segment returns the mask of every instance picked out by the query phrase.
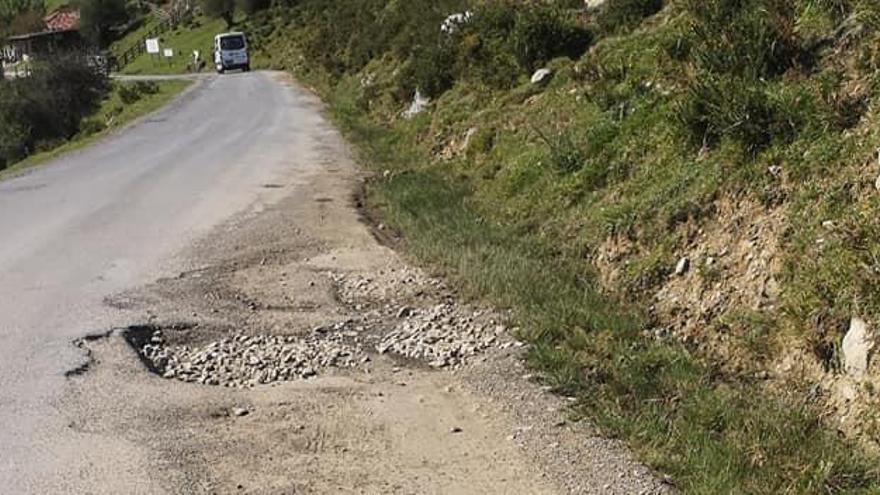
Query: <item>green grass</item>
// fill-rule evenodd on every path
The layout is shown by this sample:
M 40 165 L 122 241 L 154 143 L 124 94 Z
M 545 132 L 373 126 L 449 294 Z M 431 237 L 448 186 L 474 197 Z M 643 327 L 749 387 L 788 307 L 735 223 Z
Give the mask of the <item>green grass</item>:
M 727 383 L 718 379 L 716 371 L 673 342 L 653 342 L 640 337 L 644 317 L 632 306 L 599 293 L 593 272 L 578 260 L 563 255 L 545 238 L 510 224 L 495 222 L 474 208 L 479 201 L 469 181 L 424 165 L 430 161 L 418 148 L 411 147 L 412 136 L 405 126 L 391 129 L 370 122 L 353 103 L 347 87 L 327 93 L 334 116 L 362 152 L 363 159 L 376 170 L 392 170 L 391 178 L 370 183 L 367 202 L 377 209 L 388 224 L 403 234 L 407 254 L 441 271 L 468 295 L 514 310 L 514 322 L 533 347 L 528 360 L 557 391 L 579 398 L 573 412 L 596 423 L 608 434 L 625 439 L 645 462 L 670 475 L 683 493 L 880 493 L 880 473 L 875 463 L 817 423 L 818 412 L 796 397 L 773 398 L 747 382 Z
M 147 16 L 137 28 L 127 33 L 121 38 L 114 41 L 109 48 L 109 52 L 117 54 L 139 43 L 142 38 L 152 29 L 157 26 L 158 20 L 152 16 Z
M 195 19 L 192 25 L 188 26 L 183 24 L 174 30 L 164 33 L 160 38 L 160 49 L 171 48 L 174 52 L 174 56 L 169 59 L 162 56 L 149 55 L 145 53 L 136 58 L 121 71 L 125 74 L 176 74 L 188 72 L 193 50 L 201 51 L 201 58 L 206 61 L 206 70 L 212 70 L 211 64 L 213 39 L 216 34 L 228 31 L 224 21 L 199 16 Z M 119 42 L 118 47 L 128 47 L 137 34 L 136 32 Z
M 83 130 L 76 136 L 69 140 L 41 151 L 0 171 L 0 180 L 7 178 L 28 169 L 42 164 L 61 155 L 87 146 L 141 117 L 161 108 L 191 84 L 189 81 L 164 81 L 151 84 L 151 89 L 141 94 L 137 99 L 126 104 L 122 101 L 119 88 L 123 85 L 130 85 L 138 83 L 117 82 L 113 83 L 113 89 L 103 101 L 95 113 L 86 119 L 82 125 Z
M 45 0 L 44 3 L 47 12 L 51 12 L 59 8 L 70 4 L 71 2 L 68 0 Z

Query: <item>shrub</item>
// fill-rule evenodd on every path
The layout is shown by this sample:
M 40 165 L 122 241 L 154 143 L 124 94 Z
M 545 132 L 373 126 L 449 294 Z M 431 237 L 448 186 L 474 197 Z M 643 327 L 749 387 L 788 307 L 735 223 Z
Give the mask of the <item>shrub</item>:
M 0 79 L 0 169 L 4 168 L 9 164 L 23 157 L 26 153 L 28 138 L 30 131 L 24 118 L 24 101 L 19 96 L 14 85 L 10 82 Z
M 571 21 L 561 9 L 548 5 L 541 4 L 519 11 L 510 39 L 514 52 L 520 65 L 528 71 L 533 71 L 557 56 L 567 56 L 574 59 L 581 56 L 589 45 L 591 40 L 591 32 Z
M 35 65 L 33 75 L 26 79 L 0 82 L 0 160 L 0 164 L 6 165 L 25 156 L 43 143 L 69 138 L 79 132 L 82 119 L 93 111 L 107 90 L 107 79 L 93 70 L 81 59 L 74 57 L 58 57 Z
M 535 131 L 538 136 L 548 147 L 548 155 L 550 162 L 559 173 L 568 174 L 576 172 L 583 167 L 585 160 L 584 154 L 577 146 L 569 134 L 565 132 L 550 136 L 535 127 Z
M 662 9 L 664 4 L 663 0 L 607 0 L 603 6 L 596 20 L 601 31 L 608 34 L 615 34 L 633 29 L 639 25 L 644 19 L 657 13 Z
M 810 59 L 795 32 L 791 2 L 784 0 L 686 0 L 686 8 L 692 17 L 692 32 L 688 53 L 694 69 L 686 102 L 681 106 L 679 118 L 696 143 L 711 144 L 725 137 L 733 138 L 752 154 L 759 151 L 776 139 L 786 141 L 794 138 L 801 128 L 806 113 L 813 100 L 809 94 L 784 102 L 771 92 L 772 81 L 796 65 Z
M 417 88 L 426 96 L 433 98 L 440 95 L 453 86 L 455 79 L 455 68 L 456 58 L 454 47 L 448 43 L 436 43 L 416 48 L 408 64 L 401 73 L 399 86 L 408 98 Z
M 203 11 L 210 17 L 223 19 L 225 21 L 227 28 L 233 26 L 233 18 L 235 7 L 235 0 L 199 0 Z
M 253 14 L 257 12 L 265 9 L 269 7 L 269 0 L 236 0 L 236 4 L 239 9 L 245 13 L 249 15 Z
M 159 91 L 156 82 L 140 81 L 132 83 L 121 83 L 116 86 L 116 91 L 119 95 L 122 102 L 127 105 L 133 104 L 139 100 L 145 95 L 154 94 Z
M 741 143 L 745 150 L 751 153 L 759 151 L 776 139 L 783 141 L 792 140 L 802 123 L 796 108 L 786 104 L 791 102 L 778 100 L 772 96 L 767 83 L 763 83 L 722 76 L 706 76 L 693 83 L 679 113 L 679 118 L 697 144 L 707 145 L 712 144 L 725 137 L 730 137 Z
M 77 4 L 80 10 L 80 32 L 95 44 L 104 45 L 111 41 L 111 34 L 114 28 L 125 24 L 130 20 L 125 0 L 79 0 Z
M 502 89 L 510 88 L 524 71 L 531 72 L 555 57 L 564 56 L 575 58 L 583 54 L 591 40 L 591 35 L 562 9 L 541 3 L 531 3 L 515 6 L 505 2 L 490 2 L 477 7 L 468 23 L 462 27 L 458 43 L 458 72 L 461 76 L 473 79 L 490 87 Z
M 714 73 L 735 74 L 751 80 L 775 77 L 783 73 L 799 60 L 805 59 L 807 54 L 802 52 L 796 33 L 791 3 L 786 0 L 688 0 L 688 9 L 694 20 L 692 25 L 693 39 L 691 57 L 699 70 Z

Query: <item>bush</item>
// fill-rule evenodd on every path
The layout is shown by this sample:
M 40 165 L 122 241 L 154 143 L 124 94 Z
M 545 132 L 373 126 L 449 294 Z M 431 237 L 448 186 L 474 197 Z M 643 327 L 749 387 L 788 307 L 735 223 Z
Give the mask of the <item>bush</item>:
M 564 132 L 551 136 L 543 132 L 539 129 L 535 128 L 535 132 L 548 148 L 548 157 L 550 162 L 557 171 L 564 174 L 568 174 L 576 172 L 582 168 L 585 162 L 585 157 L 583 153 L 577 146 L 569 134 Z
M 717 74 L 734 74 L 752 80 L 777 77 L 787 70 L 797 61 L 807 59 L 808 55 L 802 52 L 796 33 L 791 3 L 786 0 L 688 0 L 688 10 L 693 17 L 692 31 L 693 35 L 691 58 L 699 70 Z
M 30 130 L 24 118 L 24 100 L 20 98 L 13 83 L 0 79 L 0 169 L 4 168 L 9 164 L 22 158 L 26 152 Z
M 94 110 L 107 91 L 107 80 L 88 66 L 84 60 L 74 57 L 58 57 L 35 65 L 32 76 L 25 79 L 0 82 L 0 157 L 0 165 L 4 166 L 25 157 L 44 143 L 72 137 L 79 132 L 82 119 Z
M 772 94 L 772 81 L 790 69 L 810 58 L 796 34 L 791 3 L 784 0 L 687 0 L 686 7 L 692 17 L 691 36 L 688 53 L 694 69 L 687 100 L 681 107 L 679 118 L 695 142 L 707 145 L 729 136 L 740 143 L 751 154 L 760 151 L 775 139 L 786 141 L 793 139 L 801 128 L 804 119 L 802 111 L 813 102 L 809 95 L 784 103 Z
M 200 4 L 205 14 L 210 17 L 223 19 L 225 21 L 227 28 L 231 27 L 233 24 L 233 19 L 235 8 L 235 0 L 200 0 Z
M 116 90 L 119 95 L 122 102 L 127 105 L 133 104 L 139 100 L 145 95 L 155 94 L 158 90 L 158 85 L 154 82 L 142 81 L 138 81 L 133 83 L 121 83 L 116 86 Z
M 437 97 L 452 87 L 455 80 L 455 72 L 456 56 L 453 45 L 446 43 L 438 43 L 417 48 L 413 54 L 409 62 L 400 75 L 400 81 L 398 85 L 408 99 L 417 88 L 425 95 L 432 98 Z
M 522 10 L 517 16 L 516 22 L 510 37 L 513 50 L 520 65 L 528 71 L 534 71 L 553 58 L 560 56 L 567 56 L 573 59 L 581 56 L 589 45 L 591 40 L 591 33 L 584 28 L 577 25 L 569 19 L 561 9 L 541 4 Z
M 110 42 L 113 29 L 129 22 L 129 17 L 125 0 L 80 0 L 76 3 L 80 10 L 80 32 L 93 43 L 103 46 Z
M 257 12 L 265 9 L 269 7 L 269 0 L 236 0 L 236 4 L 239 9 L 245 13 L 249 15 L 253 14 Z
M 744 149 L 751 153 L 758 152 L 774 140 L 787 141 L 792 140 L 802 123 L 796 108 L 789 106 L 787 101 L 781 101 L 772 97 L 768 84 L 722 76 L 704 77 L 692 84 L 686 99 L 679 113 L 679 118 L 697 144 L 706 145 L 713 144 L 725 137 L 730 137 L 741 143 Z
M 608 34 L 614 34 L 631 30 L 638 26 L 644 19 L 657 13 L 662 9 L 664 4 L 663 0 L 607 0 L 597 17 L 597 23 L 601 31 Z

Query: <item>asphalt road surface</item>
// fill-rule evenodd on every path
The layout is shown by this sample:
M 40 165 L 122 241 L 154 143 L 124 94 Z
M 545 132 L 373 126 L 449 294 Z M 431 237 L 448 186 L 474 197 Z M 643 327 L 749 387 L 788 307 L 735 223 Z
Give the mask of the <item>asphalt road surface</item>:
M 70 432 L 55 404 L 65 388 L 65 374 L 81 366 L 85 357 L 70 342 L 89 333 L 105 331 L 115 323 L 103 299 L 111 294 L 173 272 L 176 266 L 173 254 L 214 226 L 251 205 L 263 184 L 275 182 L 289 174 L 290 156 L 299 152 L 297 125 L 306 125 L 315 118 L 315 108 L 304 108 L 295 92 L 263 72 L 206 79 L 168 108 L 93 147 L 56 160 L 21 177 L 0 182 L 0 426 L 0 493 L 74 493 L 83 476 L 114 478 L 125 476 L 95 466 L 109 465 L 105 456 L 126 456 L 125 448 L 114 450 L 90 444 L 88 439 Z

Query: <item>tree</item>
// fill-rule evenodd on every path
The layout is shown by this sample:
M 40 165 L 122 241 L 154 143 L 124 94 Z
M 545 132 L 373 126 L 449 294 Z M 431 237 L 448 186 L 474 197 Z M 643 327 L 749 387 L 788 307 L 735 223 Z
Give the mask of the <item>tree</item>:
M 88 39 L 101 46 L 107 44 L 111 39 L 112 28 L 128 22 L 129 17 L 125 0 L 80 0 L 78 5 L 80 9 L 80 32 Z
M 269 7 L 269 0 L 236 0 L 237 7 L 246 14 L 250 15 L 258 11 L 265 9 Z
M 21 12 L 15 16 L 9 24 L 9 35 L 18 35 L 43 31 L 46 27 L 44 20 L 44 12 L 41 10 L 29 10 Z
M 233 17 L 235 10 L 235 6 L 236 0 L 201 0 L 202 7 L 205 13 L 209 16 L 217 18 L 221 18 L 226 22 L 227 28 L 233 26 Z
M 42 0 L 0 0 L 0 39 L 11 34 L 11 29 L 13 21 L 22 14 L 29 12 L 44 12 L 44 8 Z

